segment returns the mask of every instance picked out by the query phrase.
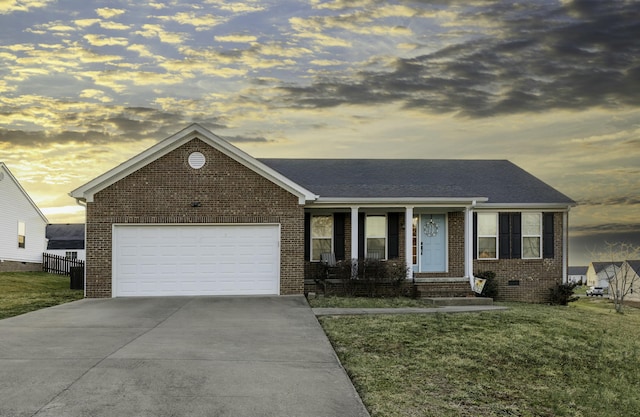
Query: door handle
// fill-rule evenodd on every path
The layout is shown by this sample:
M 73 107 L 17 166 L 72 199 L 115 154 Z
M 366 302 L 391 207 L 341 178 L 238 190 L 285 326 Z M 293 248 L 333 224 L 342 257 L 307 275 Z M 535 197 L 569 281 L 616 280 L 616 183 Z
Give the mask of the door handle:
M 422 256 L 423 252 L 423 242 L 421 242 L 420 245 L 420 253 Z

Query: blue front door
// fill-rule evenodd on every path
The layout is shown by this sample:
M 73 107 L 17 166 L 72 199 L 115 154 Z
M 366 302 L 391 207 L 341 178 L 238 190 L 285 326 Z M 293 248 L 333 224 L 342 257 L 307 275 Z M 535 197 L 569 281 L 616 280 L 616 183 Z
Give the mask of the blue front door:
M 420 272 L 446 272 L 446 252 L 447 248 L 446 241 L 446 223 L 444 214 L 422 214 L 420 217 L 419 228 L 418 232 L 420 237 L 419 247 L 420 261 L 419 268 Z

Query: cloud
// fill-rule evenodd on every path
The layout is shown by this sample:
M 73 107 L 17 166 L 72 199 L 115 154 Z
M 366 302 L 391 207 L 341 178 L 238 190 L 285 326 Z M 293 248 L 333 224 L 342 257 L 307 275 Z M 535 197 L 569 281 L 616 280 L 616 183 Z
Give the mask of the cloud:
M 103 35 L 95 34 L 88 34 L 83 37 L 92 45 L 95 46 L 128 46 L 128 41 L 126 38 L 118 37 L 107 37 Z
M 153 24 L 145 24 L 141 26 L 143 30 L 136 31 L 133 33 L 147 38 L 158 38 L 161 42 L 171 44 L 180 44 L 190 37 L 187 33 L 170 32 L 165 30 L 161 25 Z
M 124 14 L 127 11 L 123 9 L 109 8 L 99 8 L 95 10 L 98 15 L 103 18 L 107 19 Z
M 381 102 L 401 101 L 407 109 L 420 109 L 434 113 L 455 112 L 466 117 L 482 117 L 531 112 L 547 112 L 554 109 L 580 110 L 595 107 L 614 108 L 618 106 L 640 104 L 640 66 L 640 4 L 636 2 L 572 2 L 556 6 L 538 2 L 518 3 L 496 1 L 475 4 L 473 8 L 458 10 L 457 27 L 449 30 L 457 42 L 450 41 L 429 53 L 413 57 L 397 57 L 392 70 L 361 70 L 356 78 L 322 76 L 307 86 L 281 86 L 288 94 L 285 99 L 292 106 L 326 107 L 357 103 L 374 105 Z M 308 19 L 292 18 L 291 23 L 301 36 L 314 37 L 324 26 L 350 28 L 357 23 L 366 22 L 367 16 L 350 15 L 341 20 L 331 17 Z
M 18 11 L 22 12 L 26 12 L 32 9 L 39 8 L 43 8 L 49 5 L 54 0 L 0 0 L 0 14 L 7 14 L 12 13 Z
M 165 21 L 173 21 L 183 25 L 189 25 L 195 27 L 196 31 L 207 30 L 227 21 L 228 19 L 223 17 L 211 14 L 201 14 L 194 12 L 179 12 L 169 16 L 158 16 L 157 19 Z
M 239 34 L 230 34 L 232 35 L 214 36 L 214 39 L 218 42 L 225 42 L 246 43 L 251 43 L 257 41 L 257 37 L 253 35 Z

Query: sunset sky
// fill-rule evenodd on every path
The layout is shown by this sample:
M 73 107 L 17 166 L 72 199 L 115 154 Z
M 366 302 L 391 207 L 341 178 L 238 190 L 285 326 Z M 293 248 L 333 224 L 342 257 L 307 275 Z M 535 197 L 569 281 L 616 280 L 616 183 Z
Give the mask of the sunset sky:
M 570 265 L 587 264 L 590 252 L 606 241 L 625 241 L 640 244 L 640 1 L 622 0 L 457 1 L 295 0 L 106 1 L 0 0 L 0 157 L 52 222 L 84 222 L 84 212 L 67 193 L 191 123 L 197 121 L 255 157 L 415 158 L 509 159 L 578 202 L 570 214 Z

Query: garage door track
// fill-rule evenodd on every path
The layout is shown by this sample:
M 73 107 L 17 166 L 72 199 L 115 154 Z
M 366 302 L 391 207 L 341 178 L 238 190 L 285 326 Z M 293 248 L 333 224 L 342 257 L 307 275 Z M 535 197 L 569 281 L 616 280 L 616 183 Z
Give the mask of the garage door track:
M 86 299 L 0 321 L 0 416 L 35 416 L 39 417 L 82 416 L 321 416 L 369 416 L 311 310 L 302 296 L 286 297 L 197 297 Z

